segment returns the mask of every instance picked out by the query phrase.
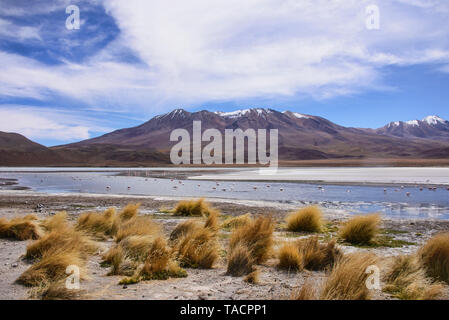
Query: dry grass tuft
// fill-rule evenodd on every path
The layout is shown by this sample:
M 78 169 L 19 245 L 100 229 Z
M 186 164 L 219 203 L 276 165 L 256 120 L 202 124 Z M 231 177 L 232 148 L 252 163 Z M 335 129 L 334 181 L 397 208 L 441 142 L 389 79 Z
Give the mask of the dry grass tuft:
M 260 270 L 258 269 L 253 269 L 253 271 L 247 275 L 244 279 L 244 281 L 250 284 L 257 284 L 261 281 L 259 280 L 260 274 Z
M 299 251 L 297 243 L 286 243 L 279 249 L 278 256 L 279 260 L 278 267 L 281 269 L 299 271 L 303 270 L 303 259 Z
M 138 216 L 138 211 L 141 205 L 142 204 L 138 203 L 136 204 L 129 204 L 122 209 L 123 210 L 119 212 L 118 217 L 121 221 L 125 221 L 129 220 Z
M 303 208 L 296 212 L 289 214 L 286 219 L 287 225 L 287 230 L 295 232 L 322 232 L 322 227 L 323 221 L 321 209 L 317 206 L 308 206 Z
M 340 232 L 340 237 L 346 241 L 353 244 L 370 244 L 379 232 L 379 226 L 381 219 L 379 214 L 371 214 L 373 215 L 357 216 L 346 222 Z
M 161 233 L 161 229 L 159 225 L 154 222 L 150 217 L 142 216 L 137 216 L 126 221 L 122 223 L 118 226 L 118 230 L 115 237 L 115 241 L 119 242 L 126 238 L 126 237 L 139 235 L 144 236 L 148 235 L 157 237 Z
M 271 217 L 260 217 L 247 224 L 237 228 L 232 232 L 230 242 L 230 248 L 229 252 L 232 252 L 237 246 L 242 245 L 247 248 L 255 264 L 259 264 L 265 262 L 269 257 L 274 243 L 273 239 L 274 223 Z
M 67 219 L 67 212 L 65 211 L 61 211 L 50 217 L 44 220 L 41 224 L 45 230 L 50 231 L 61 228 L 65 228 L 69 226 Z
M 78 300 L 82 299 L 84 292 L 85 291 L 73 289 L 67 289 L 65 286 L 65 281 L 61 281 L 56 283 L 52 283 L 44 288 L 39 290 L 40 292 L 40 298 L 43 300 Z
M 189 219 L 178 224 L 173 230 L 170 235 L 170 241 L 175 241 L 188 233 L 193 231 L 195 229 L 201 228 L 200 224 L 197 220 L 193 220 Z
M 442 281 L 449 283 L 449 233 L 444 233 L 436 235 L 432 238 L 420 249 L 419 254 L 425 269 L 428 275 L 437 280 Z
M 247 246 L 240 243 L 234 247 L 230 252 L 228 256 L 227 273 L 229 275 L 237 277 L 250 274 L 253 270 L 254 260 Z
M 385 285 L 384 291 L 392 294 L 399 299 L 410 300 L 435 300 L 441 293 L 442 286 L 439 284 L 433 284 L 431 280 L 426 277 L 426 273 L 418 257 L 414 255 L 408 256 L 400 256 L 394 257 L 387 269 L 388 270 L 384 278 Z
M 41 238 L 30 244 L 27 248 L 25 258 L 30 259 L 38 259 L 45 255 L 49 252 L 61 250 L 75 250 L 79 251 L 83 258 L 87 258 L 88 255 L 95 253 L 98 248 L 98 245 L 82 232 L 76 230 L 72 227 L 62 224 L 58 224 L 58 227 L 46 234 Z
M 312 238 L 303 239 L 298 241 L 298 245 L 300 253 L 302 257 L 303 263 L 303 267 L 306 269 L 315 271 L 322 270 L 333 267 L 337 260 L 341 258 L 343 254 L 340 249 L 336 248 L 336 240 L 331 241 L 326 244 L 320 244 L 318 238 L 319 237 L 310 237 Z
M 14 218 L 9 221 L 3 218 L 0 218 L 0 238 L 7 238 L 19 240 L 39 239 L 43 234 L 43 232 L 36 220 L 37 218 L 33 215 L 29 215 L 22 217 L 18 218 Z
M 90 233 L 98 237 L 103 238 L 114 235 L 116 232 L 117 226 L 115 208 L 110 208 L 102 213 L 94 212 L 89 212 L 81 214 L 78 220 L 76 228 Z
M 324 282 L 321 295 L 321 300 L 368 300 L 370 297 L 370 292 L 366 285 L 366 281 L 369 274 L 366 273 L 368 266 L 375 265 L 377 261 L 377 257 L 369 253 L 355 253 L 346 255 L 336 263 L 329 276 Z
M 219 213 L 216 211 L 210 211 L 206 221 L 204 225 L 204 227 L 210 230 L 215 233 L 217 233 L 218 232 L 220 228 L 219 219 Z
M 221 227 L 225 229 L 231 229 L 239 227 L 247 224 L 251 222 L 252 221 L 252 217 L 250 213 L 246 213 L 248 214 L 238 216 L 236 217 L 232 217 L 228 218 L 222 223 Z
M 179 216 L 208 216 L 212 212 L 218 213 L 218 211 L 205 202 L 203 198 L 198 200 L 192 200 L 180 201 L 177 205 L 173 210 L 174 215 Z
M 293 291 L 291 298 L 293 300 L 317 300 L 317 296 L 318 296 L 316 288 L 311 281 L 306 281 L 300 289 L 298 290 Z
M 159 280 L 163 280 L 167 279 L 171 277 L 183 277 L 187 276 L 186 271 L 179 267 L 178 263 L 173 260 L 173 254 L 171 248 L 169 248 L 164 238 L 157 238 L 154 242 L 149 252 L 149 254 L 141 271 L 140 272 L 140 276 L 145 280 L 150 280 L 154 279 Z
M 311 238 L 302 239 L 292 243 L 285 244 L 279 251 L 279 262 L 278 267 L 282 269 L 301 271 L 302 269 L 313 270 L 313 271 L 324 270 L 333 266 L 338 259 L 342 257 L 342 252 L 336 246 L 336 241 L 331 241 L 326 244 L 320 244 L 318 238 L 319 237 L 309 237 Z
M 201 227 L 203 228 L 195 228 L 188 232 L 177 240 L 174 247 L 175 251 L 182 267 L 187 267 L 207 269 L 212 268 L 219 257 L 219 246 L 216 237 L 216 233 L 207 228 Z
M 42 287 L 46 284 L 59 281 L 67 277 L 66 268 L 71 265 L 77 265 L 80 269 L 80 277 L 85 279 L 85 269 L 84 271 L 85 261 L 78 250 L 60 250 L 54 250 L 48 251 L 42 256 L 41 260 L 34 264 L 23 273 L 17 280 L 18 283 L 28 286 L 38 286 Z

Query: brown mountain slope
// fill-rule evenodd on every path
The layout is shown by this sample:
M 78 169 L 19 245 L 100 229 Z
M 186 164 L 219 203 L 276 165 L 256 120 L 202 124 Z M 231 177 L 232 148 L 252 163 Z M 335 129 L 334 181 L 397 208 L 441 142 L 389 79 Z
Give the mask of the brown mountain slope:
M 0 132 L 0 165 L 7 166 L 45 165 L 60 165 L 66 161 L 58 155 L 58 153 L 46 147 L 34 142 L 19 134 L 13 133 Z
M 172 130 L 182 128 L 192 132 L 192 123 L 197 120 L 201 121 L 203 131 L 210 128 L 215 128 L 223 133 L 225 129 L 279 129 L 279 160 L 299 160 L 353 158 L 440 158 L 449 157 L 449 141 L 437 141 L 425 139 L 415 139 L 403 138 L 379 133 L 374 130 L 342 127 L 325 119 L 320 117 L 289 112 L 280 112 L 269 109 L 250 109 L 226 113 L 203 111 L 190 113 L 180 108 L 169 113 L 155 117 L 142 125 L 132 128 L 118 130 L 100 137 L 83 141 L 73 144 L 52 148 L 58 152 L 85 154 L 86 158 L 92 159 L 89 155 L 95 149 L 97 154 L 105 152 L 104 148 L 108 149 L 110 161 L 117 160 L 116 150 L 123 150 L 121 161 L 132 162 L 134 157 L 143 152 L 161 152 L 154 157 L 143 157 L 141 161 L 158 160 L 168 160 L 169 150 L 177 142 L 170 142 L 169 136 Z M 134 153 L 126 156 L 126 152 Z

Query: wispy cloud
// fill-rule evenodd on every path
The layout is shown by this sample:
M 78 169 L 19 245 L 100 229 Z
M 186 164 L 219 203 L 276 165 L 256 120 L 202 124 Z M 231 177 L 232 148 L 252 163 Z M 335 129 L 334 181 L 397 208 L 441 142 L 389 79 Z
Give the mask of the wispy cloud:
M 449 1 L 399 0 L 371 1 L 365 0 L 298 0 L 215 0 L 212 5 L 209 0 L 141 0 L 75 1 L 80 7 L 83 22 L 81 29 L 72 34 L 64 28 L 64 6 L 73 1 L 37 2 L 0 0 L 2 11 L 0 25 L 7 26 L 0 31 L 0 36 L 14 38 L 24 46 L 30 40 L 44 39 L 52 58 L 58 62 L 50 64 L 39 56 L 0 49 L 0 96 L 5 99 L 24 98 L 52 101 L 55 97 L 79 101 L 80 105 L 114 111 L 129 112 L 131 117 L 136 114 L 159 112 L 174 105 L 200 104 L 205 102 L 274 97 L 303 97 L 325 99 L 373 90 L 384 90 L 383 69 L 387 66 L 404 66 L 422 64 L 449 65 Z M 62 138 L 88 137 L 92 124 L 74 123 L 62 118 L 42 117 L 36 109 L 29 113 L 17 107 L 2 108 L 3 115 L 0 130 L 12 129 L 37 137 L 45 135 L 44 123 Z M 381 19 L 381 30 L 367 30 L 365 26 L 366 13 L 364 8 L 374 2 L 379 4 Z M 44 20 L 40 26 L 17 24 L 15 19 L 57 13 L 58 17 L 47 26 Z M 107 23 L 95 25 L 102 13 L 91 6 L 103 5 L 106 13 L 111 16 L 117 30 Z M 8 119 L 25 119 L 15 126 Z M 73 115 L 64 114 L 70 121 Z M 75 59 L 82 54 L 83 59 Z
M 112 130 L 112 127 L 102 126 L 101 121 L 92 117 L 79 115 L 79 111 L 72 111 L 55 108 L 26 106 L 12 105 L 4 105 L 0 107 L 0 125 L 1 131 L 8 132 L 17 132 L 22 134 L 31 139 L 50 139 L 56 141 L 74 141 L 91 138 L 91 132 L 108 132 Z

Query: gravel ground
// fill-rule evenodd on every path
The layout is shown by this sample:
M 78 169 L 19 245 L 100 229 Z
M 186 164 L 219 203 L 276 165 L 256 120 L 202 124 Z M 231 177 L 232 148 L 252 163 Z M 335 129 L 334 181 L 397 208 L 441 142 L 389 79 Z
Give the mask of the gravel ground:
M 289 273 L 275 268 L 276 260 L 272 259 L 260 267 L 260 283 L 255 285 L 246 284 L 241 277 L 232 277 L 225 275 L 226 268 L 224 258 L 219 262 L 214 269 L 206 270 L 186 269 L 189 277 L 162 281 L 145 281 L 138 284 L 125 286 L 117 284 L 122 277 L 116 276 L 106 276 L 108 270 L 100 266 L 101 252 L 92 256 L 88 263 L 89 279 L 81 283 L 81 288 L 84 292 L 83 298 L 90 299 L 287 299 L 292 291 L 301 286 L 307 278 L 318 285 L 326 275 L 322 272 Z M 171 208 L 179 199 L 172 198 L 150 197 L 79 195 L 71 194 L 51 195 L 35 193 L 30 191 L 0 191 L 0 217 L 9 218 L 34 213 L 40 218 L 45 218 L 58 211 L 65 210 L 69 213 L 70 219 L 75 220 L 80 212 L 103 209 L 111 206 L 122 207 L 130 202 L 141 202 L 141 214 L 151 214 L 162 225 L 167 233 L 181 220 L 160 212 L 160 208 Z M 349 252 L 360 250 L 369 250 L 381 256 L 390 256 L 415 252 L 421 245 L 435 233 L 449 230 L 449 222 L 429 220 L 383 220 L 383 227 L 394 240 L 408 241 L 412 244 L 396 248 L 357 248 L 341 244 L 342 251 Z M 29 295 L 28 289 L 13 282 L 30 266 L 21 258 L 25 251 L 28 242 L 0 239 L 0 299 L 27 299 Z M 285 215 L 293 209 L 289 204 L 254 201 L 241 201 L 213 199 L 212 205 L 220 209 L 224 215 L 238 215 L 250 212 L 254 214 L 271 215 L 279 222 L 275 236 L 277 245 L 284 241 L 297 239 L 299 235 L 282 231 L 282 222 Z M 326 211 L 325 216 L 329 224 L 336 226 L 349 215 Z M 376 291 L 372 293 L 374 299 L 390 299 L 386 294 Z M 224 231 L 221 237 L 222 246 L 226 248 L 228 235 Z M 104 251 L 112 245 L 112 241 L 106 241 L 101 244 Z M 333 237 L 334 232 L 324 236 Z M 448 286 L 444 289 L 448 297 Z

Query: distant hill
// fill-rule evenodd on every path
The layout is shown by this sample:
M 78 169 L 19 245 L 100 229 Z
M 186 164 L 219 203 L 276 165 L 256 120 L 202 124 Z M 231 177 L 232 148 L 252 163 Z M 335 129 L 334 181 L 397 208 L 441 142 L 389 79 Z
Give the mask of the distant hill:
M 0 165 L 9 166 L 43 165 L 57 165 L 64 162 L 64 159 L 59 156 L 58 153 L 46 147 L 34 142 L 19 134 L 15 133 L 0 132 Z

